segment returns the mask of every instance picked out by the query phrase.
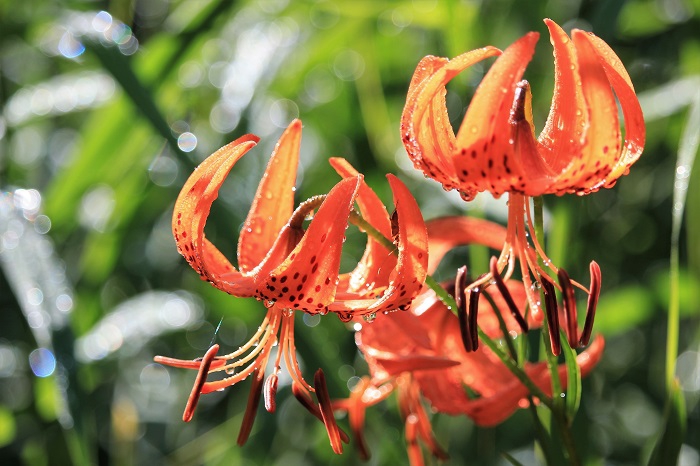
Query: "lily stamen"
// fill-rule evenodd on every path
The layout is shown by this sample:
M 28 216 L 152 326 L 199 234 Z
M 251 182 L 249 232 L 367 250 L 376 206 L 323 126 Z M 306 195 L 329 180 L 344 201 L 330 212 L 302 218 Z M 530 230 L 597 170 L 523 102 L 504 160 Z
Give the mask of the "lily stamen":
M 264 371 L 256 367 L 253 372 L 252 382 L 246 407 L 243 419 L 237 440 L 238 446 L 243 446 L 246 442 L 250 434 L 257 413 L 257 409 L 262 391 L 264 375 Z
M 558 272 L 558 278 L 562 291 L 565 321 L 567 330 L 567 336 L 570 348 L 574 348 L 578 346 L 578 324 L 576 303 L 572 284 L 566 271 L 560 268 Z
M 329 437 L 331 446 L 335 454 L 342 454 L 343 448 L 339 429 L 335 420 L 331 401 L 322 369 L 318 369 L 314 378 L 314 385 L 319 403 L 320 411 L 321 416 Z
M 319 420 L 323 423 L 323 417 L 319 408 L 313 401 L 308 391 L 307 391 L 296 382 L 292 382 L 292 394 L 302 406 Z M 350 440 L 348 435 L 342 429 L 338 427 L 339 434 L 342 442 L 347 444 Z
M 468 316 L 466 291 L 465 290 L 467 278 L 467 272 L 466 265 L 458 269 L 455 280 L 455 301 L 457 305 L 457 313 L 459 320 L 460 333 L 463 345 L 467 352 L 471 352 L 475 350 L 469 326 L 470 324 Z
M 588 296 L 586 318 L 579 342 L 579 347 L 587 346 L 590 341 L 597 304 L 600 293 L 602 278 L 600 267 L 594 260 L 590 264 L 590 274 L 591 276 L 590 291 Z
M 596 262 L 592 261 L 590 265 L 591 283 L 589 288 L 585 324 L 579 337 L 578 328 L 577 311 L 573 287 L 575 283 L 571 281 L 565 270 L 559 268 L 558 278 L 562 293 L 564 310 L 563 315 L 565 319 L 565 333 L 569 346 L 574 349 L 586 347 L 590 341 L 597 303 L 599 297 L 602 278 L 600 268 Z M 542 276 L 541 281 L 545 297 L 545 303 L 546 315 L 550 331 L 550 341 L 553 355 L 558 356 L 561 350 L 561 344 L 559 340 L 559 310 L 556 298 L 556 291 L 554 282 L 547 276 Z
M 205 354 L 201 361 L 198 373 L 183 414 L 183 421 L 187 422 L 191 421 L 196 407 L 200 397 L 202 388 L 206 381 L 206 378 L 212 363 L 219 349 L 219 344 L 213 344 Z
M 512 296 L 506 285 L 504 280 L 498 272 L 497 267 L 497 259 L 492 256 L 490 263 L 490 271 L 497 287 L 508 307 L 512 316 L 513 316 L 523 332 L 527 332 L 529 330 L 529 326 L 523 316 L 518 309 Z
M 267 377 L 263 388 L 264 404 L 266 410 L 271 413 L 274 413 L 276 409 L 276 403 L 275 398 L 277 390 L 278 382 L 278 377 L 277 373 L 273 373 Z
M 548 279 L 543 279 L 541 283 L 542 283 L 545 301 L 545 309 L 552 353 L 557 357 L 561 352 L 561 344 L 559 334 L 559 328 L 558 307 L 556 297 L 554 284 Z
M 481 292 L 481 288 L 475 288 L 469 291 L 468 300 L 469 313 L 468 317 L 469 327 L 469 336 L 471 343 L 472 351 L 476 351 L 479 346 L 478 332 L 477 321 L 479 300 Z

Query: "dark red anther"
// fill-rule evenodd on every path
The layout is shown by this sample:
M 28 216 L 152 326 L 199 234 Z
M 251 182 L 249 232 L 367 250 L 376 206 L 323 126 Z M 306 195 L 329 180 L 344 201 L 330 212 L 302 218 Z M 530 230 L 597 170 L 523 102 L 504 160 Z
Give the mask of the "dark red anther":
M 278 377 L 276 373 L 272 373 L 274 374 L 269 375 L 265 381 L 264 388 L 263 387 L 264 405 L 266 410 L 271 413 L 274 413 L 276 409 L 276 403 L 275 398 L 277 390 L 278 382 Z
M 292 392 L 295 397 L 300 403 L 301 405 L 322 422 L 323 422 L 323 417 L 317 405 L 313 401 L 306 390 L 301 387 L 298 383 L 292 381 Z M 349 436 L 343 430 L 339 428 L 339 431 L 341 439 L 345 444 L 349 443 Z
M 307 392 L 296 382 L 292 382 L 292 392 L 295 397 L 300 403 L 300 404 L 321 421 L 323 420 L 320 412 Z
M 560 268 L 557 274 L 562 291 L 564 308 L 566 319 L 567 335 L 569 346 L 575 349 L 578 345 L 578 323 L 576 303 L 575 299 L 573 286 L 569 277 L 565 270 Z
M 553 354 L 557 357 L 561 352 L 561 345 L 559 333 L 559 326 L 558 309 L 554 285 L 549 279 L 548 277 L 542 276 L 541 281 L 544 293 L 546 318 L 547 318 L 551 349 Z
M 238 446 L 243 446 L 247 440 L 250 434 L 257 413 L 257 409 L 262 391 L 264 376 L 264 372 L 261 372 L 259 368 L 256 368 L 252 374 L 252 382 L 247 404 L 237 441 Z
M 457 305 L 460 333 L 464 348 L 466 352 L 470 352 L 474 351 L 471 333 L 469 326 L 470 322 L 467 311 L 467 300 L 465 290 L 467 278 L 467 270 L 466 266 L 458 268 L 455 280 L 455 302 Z
M 478 306 L 481 292 L 479 288 L 475 288 L 470 291 L 469 302 L 469 335 L 471 342 L 472 351 L 477 351 L 479 342 L 478 337 L 477 317 L 478 315 Z
M 490 261 L 490 272 L 499 291 L 507 305 L 512 315 L 520 327 L 523 333 L 528 333 L 529 327 L 523 316 L 518 309 L 511 294 L 499 272 L 498 273 L 497 262 L 498 262 L 496 257 L 492 257 Z
M 589 343 L 592 331 L 593 325 L 597 304 L 599 298 L 602 281 L 602 276 L 600 268 L 596 262 L 592 261 L 590 265 L 590 272 L 591 278 L 585 323 L 582 332 L 579 342 L 579 347 L 585 347 Z
M 337 425 L 334 416 L 331 400 L 328 392 L 324 374 L 322 369 L 318 369 L 314 377 L 314 387 L 319 404 L 321 415 L 329 437 L 330 443 L 335 454 L 342 454 L 343 450 L 340 433 Z
M 219 344 L 213 344 L 205 354 L 201 361 L 196 379 L 186 405 L 183 415 L 183 422 L 189 422 L 192 418 L 200 397 L 202 388 L 206 382 L 208 372 L 217 353 L 219 348 Z

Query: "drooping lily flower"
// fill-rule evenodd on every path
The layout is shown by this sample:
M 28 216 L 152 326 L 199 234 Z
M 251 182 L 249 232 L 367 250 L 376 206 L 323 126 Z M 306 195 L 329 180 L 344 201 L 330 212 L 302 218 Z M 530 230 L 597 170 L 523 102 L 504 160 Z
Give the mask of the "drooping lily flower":
M 535 32 L 528 33 L 503 51 L 490 46 L 468 52 L 451 60 L 432 56 L 425 57 L 418 65 L 411 82 L 402 118 L 401 131 L 405 147 L 415 166 L 449 190 L 457 189 L 465 200 L 471 200 L 479 192 L 488 191 L 496 197 L 509 193 L 508 233 L 495 269 L 506 278 L 511 277 L 518 260 L 532 315 L 541 322 L 543 317 L 537 288 L 547 280 L 546 272 L 538 263 L 538 258 L 557 276 L 560 272 L 547 257 L 535 234 L 530 205 L 530 197 L 552 194 L 574 193 L 584 195 L 613 185 L 641 155 L 645 139 L 645 129 L 641 109 L 629 76 L 620 60 L 606 43 L 591 33 L 574 29 L 570 37 L 553 21 L 545 20 L 554 47 L 555 69 L 554 95 L 547 121 L 539 136 L 535 137 L 529 84 L 521 78 L 534 52 L 538 36 Z M 445 102 L 446 84 L 459 73 L 481 60 L 498 56 L 477 89 L 456 136 L 450 124 Z M 470 289 L 490 285 L 494 274 L 490 273 L 472 284 Z M 620 104 L 624 120 L 624 141 L 621 134 L 616 98 Z M 565 285 L 554 285 L 562 291 L 571 283 L 592 295 L 591 290 L 567 279 Z M 592 289 L 599 277 L 592 271 Z
M 258 137 L 247 135 L 218 150 L 198 167 L 184 185 L 176 202 L 173 215 L 173 232 L 179 251 L 202 278 L 221 290 L 238 297 L 254 297 L 264 302 L 269 310 L 258 330 L 248 342 L 230 354 L 218 355 L 218 345 L 214 345 L 202 359 L 187 361 L 158 356 L 154 359 L 162 364 L 199 370 L 183 418 L 186 422 L 191 419 L 200 396 L 236 384 L 252 375 L 253 381 L 248 406 L 238 441 L 242 445 L 249 435 L 261 393 L 268 411 L 274 411 L 278 376 L 283 358 L 292 379 L 295 393 L 326 424 L 334 451 L 342 452 L 341 437 L 331 413 L 323 372 L 316 374 L 314 388 L 304 380 L 297 362 L 294 338 L 294 310 L 312 314 L 333 312 L 346 321 L 356 316 L 407 308 L 425 280 L 427 264 L 427 231 L 416 203 L 406 187 L 394 176 L 388 175 L 399 218 L 396 256 L 372 239 L 368 240 L 365 254 L 355 270 L 348 274 L 338 274 L 345 232 L 356 201 L 364 219 L 384 234 L 391 234 L 390 219 L 385 207 L 357 173 L 346 163 L 338 162 L 339 170 L 344 177 L 327 195 L 310 198 L 294 210 L 294 191 L 301 136 L 301 121 L 295 120 L 283 133 L 270 159 L 239 237 L 237 270 L 205 236 L 204 227 L 211 207 L 225 178 L 237 161 L 257 143 Z M 275 345 L 278 349 L 274 362 L 274 372 L 265 379 L 265 368 Z M 322 408 L 317 410 L 311 401 L 311 392 L 315 392 Z M 313 218 L 304 230 L 304 220 L 313 212 Z M 219 374 L 218 379 L 208 381 L 207 374 Z
M 519 408 L 527 407 L 529 391 L 489 348 L 482 346 L 471 351 L 466 350 L 459 320 L 431 290 L 425 290 L 415 299 L 410 311 L 386 315 L 370 324 L 364 324 L 356 334 L 356 342 L 369 366 L 370 376 L 362 379 L 353 389 L 349 398 L 333 402 L 334 409 L 348 412 L 350 427 L 361 456 L 366 459 L 369 452 L 362 433 L 366 408 L 384 400 L 394 391 L 398 394 L 400 410 L 405 423 L 405 432 L 409 458 L 412 466 L 423 465 L 420 442 L 435 456 L 444 460 L 446 456 L 434 437 L 424 401 L 436 412 L 454 415 L 467 415 L 478 425 L 491 426 L 501 423 Z M 430 274 L 434 271 L 445 252 L 458 244 L 476 243 L 499 249 L 506 236 L 506 229 L 488 221 L 463 217 L 451 217 L 428 222 L 431 255 Z M 496 313 L 502 316 L 509 338 L 521 331 L 521 326 L 510 312 L 505 296 L 493 293 L 489 302 L 482 293 L 479 297 L 479 327 L 492 338 L 504 337 Z M 551 395 L 551 376 L 545 362 L 525 362 L 522 369 L 544 393 Z M 577 358 L 582 376 L 587 375 L 602 357 L 604 339 L 599 336 Z M 518 308 L 524 308 L 527 299 L 523 283 L 513 280 L 507 280 L 508 294 Z M 566 384 L 566 367 L 562 364 L 558 369 L 562 383 Z M 454 287 L 448 286 L 449 292 L 455 293 Z M 528 324 L 538 324 L 531 319 Z

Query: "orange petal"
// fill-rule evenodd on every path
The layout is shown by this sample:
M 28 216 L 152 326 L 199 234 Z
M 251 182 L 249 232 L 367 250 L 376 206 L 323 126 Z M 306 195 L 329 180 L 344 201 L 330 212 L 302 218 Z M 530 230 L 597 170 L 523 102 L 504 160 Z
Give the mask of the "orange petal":
M 451 60 L 430 56 L 426 57 L 418 64 L 409 88 L 406 104 L 402 113 L 401 130 L 403 141 L 409 156 L 416 167 L 421 170 L 428 176 L 442 183 L 446 189 L 454 189 L 458 181 L 455 175 L 452 158 L 455 146 L 455 138 L 445 104 L 446 84 L 458 74 L 477 62 L 502 53 L 495 47 L 484 47 L 461 55 Z
M 416 167 L 435 179 L 444 183 L 450 183 L 453 176 L 453 170 L 449 158 L 454 146 L 454 135 L 447 113 L 445 101 L 445 83 L 440 82 L 445 79 L 445 66 L 450 62 L 446 58 L 430 56 L 426 56 L 418 64 L 411 81 L 407 95 L 407 99 L 402 118 L 401 131 L 408 154 Z
M 427 230 L 417 203 L 408 189 L 398 178 L 390 174 L 387 176 L 394 196 L 394 200 L 399 221 L 398 257 L 397 266 L 387 289 L 378 299 L 364 299 L 335 302 L 328 308 L 333 311 L 347 311 L 358 314 L 365 314 L 406 309 L 421 288 L 427 275 L 428 253 Z
M 640 156 L 643 150 L 645 142 L 645 125 L 641 107 L 628 74 L 617 55 L 605 42 L 593 34 L 577 30 L 572 34 L 576 43 L 587 41 L 593 48 L 620 103 L 625 121 L 625 139 L 619 159 L 606 179 L 604 185 L 606 187 L 611 187 L 619 177 L 625 174 L 629 168 Z
M 363 325 L 356 339 L 357 346 L 363 351 L 366 347 L 388 352 L 398 355 L 422 349 L 429 351 L 433 349 L 428 332 L 422 322 L 411 312 L 395 312 L 382 316 L 378 316 L 375 321 Z M 437 297 L 432 293 L 432 299 L 437 301 Z M 386 338 L 386 335 L 392 335 L 392 338 Z
M 261 277 L 262 281 L 258 285 L 258 291 L 263 298 L 274 301 L 282 308 L 297 309 L 307 312 L 321 312 L 333 301 L 337 285 L 343 241 L 348 222 L 348 218 L 358 192 L 362 179 L 362 175 L 341 181 L 331 190 L 318 210 L 303 237 L 289 257 L 267 276 Z
M 543 130 L 538 138 L 540 154 L 545 160 L 550 169 L 556 174 L 561 173 L 572 165 L 579 166 L 582 158 L 582 146 L 584 142 L 584 133 L 588 124 L 588 113 L 582 89 L 582 85 L 579 75 L 580 66 L 576 59 L 576 51 L 573 43 L 560 26 L 548 19 L 544 19 L 550 34 L 550 40 L 554 48 L 555 79 L 554 88 L 554 94 L 549 114 Z
M 420 355 L 416 354 L 390 358 L 375 358 L 375 361 L 387 372 L 389 376 L 395 376 L 405 372 L 410 372 L 432 370 L 438 370 L 456 366 L 461 363 L 447 357 Z M 439 375 L 434 376 L 439 377 Z
M 588 41 L 582 40 L 580 31 L 573 30 L 572 37 L 576 49 L 577 61 L 577 68 L 586 105 L 585 111 L 589 117 L 582 157 L 576 159 L 551 187 L 550 192 L 561 194 L 568 192 L 588 193 L 599 188 L 602 180 L 608 175 L 619 158 L 620 148 L 620 132 L 617 105 L 610 84 L 602 66 L 599 62 L 595 51 Z
M 249 212 L 240 234 L 238 245 L 238 260 L 240 270 L 245 273 L 250 271 L 260 263 L 269 251 L 283 226 L 287 223 L 294 209 L 294 188 L 299 158 L 302 125 L 300 120 L 294 120 L 281 136 L 272 154 L 255 196 Z
M 357 266 L 351 273 L 341 275 L 339 287 L 348 291 L 364 293 L 374 288 L 375 284 L 387 283 L 389 275 L 396 265 L 396 257 L 373 238 L 369 236 L 364 254 Z M 387 238 L 391 237 L 391 228 L 389 216 L 385 207 L 373 190 L 363 181 L 358 192 L 357 201 L 360 212 L 365 220 Z M 356 177 L 360 174 L 344 158 L 332 158 L 328 160 L 331 165 L 341 177 L 346 178 Z
M 527 165 L 529 161 L 520 161 L 515 159 L 513 140 L 513 128 L 510 123 L 510 113 L 515 97 L 516 85 L 520 80 L 533 54 L 539 35 L 531 31 L 508 47 L 492 66 L 477 89 L 456 137 L 456 146 L 458 150 L 453 157 L 456 174 L 462 186 L 469 186 L 474 192 L 489 191 L 496 197 L 510 190 L 515 186 L 528 181 L 523 176 L 522 167 Z
M 259 141 L 258 137 L 251 135 L 246 135 L 223 147 L 207 158 L 192 174 L 183 187 L 175 204 L 172 222 L 173 232 L 179 251 L 199 274 L 219 289 L 238 296 L 252 296 L 254 291 L 252 278 L 242 276 L 230 263 L 217 248 L 206 239 L 203 230 L 213 202 L 218 196 L 219 189 L 230 170 L 239 159 Z M 221 274 L 228 274 L 228 280 L 221 280 Z

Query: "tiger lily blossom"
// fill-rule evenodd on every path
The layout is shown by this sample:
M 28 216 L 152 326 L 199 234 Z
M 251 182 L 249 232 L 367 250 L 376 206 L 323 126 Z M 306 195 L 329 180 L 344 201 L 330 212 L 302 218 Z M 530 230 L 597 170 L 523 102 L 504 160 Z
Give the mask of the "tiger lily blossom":
M 221 290 L 238 297 L 256 297 L 269 309 L 258 330 L 248 342 L 232 353 L 218 356 L 219 346 L 214 344 L 202 359 L 182 360 L 159 356 L 154 359 L 163 364 L 197 370 L 198 374 L 183 416 L 185 422 L 191 419 L 200 396 L 236 384 L 252 375 L 253 380 L 248 405 L 238 441 L 242 445 L 250 433 L 260 396 L 264 394 L 266 410 L 274 411 L 278 377 L 283 359 L 293 381 L 293 392 L 326 426 L 335 453 L 342 452 L 341 435 L 332 416 L 323 373 L 316 372 L 314 387 L 305 381 L 297 361 L 294 339 L 294 310 L 317 314 L 336 313 L 344 322 L 361 315 L 407 308 L 425 280 L 427 264 L 427 231 L 415 200 L 397 177 L 387 175 L 399 218 L 396 256 L 369 238 L 363 258 L 353 272 L 339 274 L 341 254 L 346 229 L 356 201 L 363 219 L 385 234 L 391 235 L 390 219 L 385 207 L 356 171 L 340 158 L 335 166 L 344 179 L 335 185 L 327 195 L 310 198 L 294 210 L 294 190 L 301 138 L 301 122 L 295 119 L 283 133 L 270 159 L 239 237 L 237 270 L 205 236 L 204 228 L 211 207 L 226 176 L 240 158 L 257 144 L 258 138 L 252 135 L 244 136 L 213 153 L 195 170 L 183 187 L 174 207 L 172 226 L 178 250 L 202 278 Z M 265 368 L 276 346 L 274 372 L 265 379 Z M 313 391 L 317 394 L 320 410 L 310 401 Z M 206 377 L 213 373 L 220 375 L 210 382 Z M 304 222 L 312 213 L 313 218 L 304 229 Z
M 420 442 L 437 458 L 445 459 L 447 455 L 439 446 L 433 434 L 424 401 L 436 412 L 454 415 L 467 415 L 479 426 L 493 426 L 502 422 L 517 410 L 528 406 L 530 391 L 490 349 L 484 346 L 468 351 L 465 347 L 460 321 L 437 296 L 433 290 L 425 290 L 416 298 L 408 312 L 392 313 L 362 327 L 356 332 L 356 342 L 368 365 L 370 376 L 362 378 L 354 388 L 348 398 L 334 401 L 334 409 L 348 413 L 349 424 L 360 454 L 365 460 L 370 455 L 362 433 L 366 408 L 386 399 L 392 392 L 397 392 L 401 414 L 404 420 L 408 455 L 412 466 L 423 465 Z M 498 249 L 507 235 L 505 228 L 488 221 L 463 217 L 450 217 L 428 222 L 431 253 L 431 264 L 428 271 L 432 273 L 446 251 L 459 244 L 477 243 Z M 490 301 L 479 295 L 479 327 L 491 338 L 510 338 L 521 331 L 521 326 L 508 310 L 505 294 L 492 293 Z M 546 362 L 523 362 L 522 369 L 543 394 L 551 396 L 551 376 Z M 598 335 L 586 350 L 580 353 L 576 359 L 582 375 L 587 375 L 600 360 L 604 346 L 604 339 Z M 525 308 L 527 298 L 523 283 L 509 279 L 505 283 L 510 297 L 518 308 Z M 565 386 L 567 367 L 563 364 L 557 368 L 560 379 Z M 502 316 L 508 336 L 503 335 L 497 314 Z M 446 288 L 454 295 L 459 294 L 451 285 Z M 531 319 L 528 324 L 538 325 Z
M 456 189 L 466 201 L 473 199 L 477 193 L 487 191 L 496 197 L 508 192 L 508 233 L 495 270 L 506 279 L 512 275 L 518 261 L 533 318 L 543 320 L 538 290 L 547 279 L 547 268 L 567 284 L 553 284 L 567 297 L 566 287 L 572 283 L 591 295 L 596 293 L 595 282 L 600 277 L 592 270 L 589 289 L 560 275 L 559 270 L 546 255 L 535 233 L 530 203 L 533 196 L 574 193 L 582 196 L 613 185 L 641 155 L 645 140 L 645 129 L 642 112 L 630 78 L 619 58 L 605 42 L 591 33 L 574 29 L 569 37 L 555 22 L 546 19 L 554 51 L 555 78 L 553 98 L 548 118 L 539 136 L 535 136 L 532 112 L 530 85 L 522 77 L 535 49 L 539 34 L 531 31 L 503 51 L 491 46 L 471 51 L 452 59 L 427 56 L 418 65 L 410 85 L 402 117 L 401 132 L 405 147 L 414 165 L 428 176 L 440 182 L 446 190 Z M 498 57 L 477 89 L 456 135 L 450 123 L 445 101 L 446 84 L 458 74 L 476 63 L 490 57 Z M 494 275 L 490 272 L 472 284 L 470 290 L 489 285 Z M 620 104 L 624 120 L 624 139 L 621 133 L 616 97 Z

